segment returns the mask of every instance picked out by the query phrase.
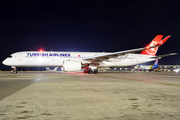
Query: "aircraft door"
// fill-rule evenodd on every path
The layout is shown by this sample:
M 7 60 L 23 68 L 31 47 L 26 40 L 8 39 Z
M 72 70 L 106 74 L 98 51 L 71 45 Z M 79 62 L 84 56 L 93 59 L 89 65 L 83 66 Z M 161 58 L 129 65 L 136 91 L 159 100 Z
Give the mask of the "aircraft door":
M 139 62 L 139 57 L 136 57 L 136 62 Z
M 136 58 L 136 62 L 139 62 L 139 54 Z
M 19 54 L 18 56 L 18 60 L 22 60 L 22 54 Z

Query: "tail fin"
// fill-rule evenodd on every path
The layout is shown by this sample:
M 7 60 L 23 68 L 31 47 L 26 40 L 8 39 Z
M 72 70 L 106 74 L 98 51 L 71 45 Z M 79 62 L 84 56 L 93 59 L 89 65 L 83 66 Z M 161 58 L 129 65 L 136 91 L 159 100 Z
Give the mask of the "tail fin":
M 154 64 L 150 66 L 149 70 L 156 69 L 158 66 L 158 59 L 157 59 Z
M 150 56 L 155 56 L 159 47 L 159 46 L 160 46 L 166 42 L 170 36 L 168 36 L 162 40 L 163 35 L 157 35 L 151 42 L 147 47 L 148 48 L 152 46 L 158 46 L 158 47 L 152 48 L 145 50 L 142 51 L 141 54 L 152 55 Z
M 158 58 L 153 65 L 152 68 L 152 69 L 156 69 L 158 66 Z

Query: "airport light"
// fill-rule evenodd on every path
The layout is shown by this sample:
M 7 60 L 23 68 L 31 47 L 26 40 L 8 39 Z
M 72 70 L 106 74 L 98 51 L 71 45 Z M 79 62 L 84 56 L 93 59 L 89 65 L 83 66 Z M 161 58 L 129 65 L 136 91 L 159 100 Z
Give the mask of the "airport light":
M 177 69 L 173 71 L 178 72 L 179 72 L 179 69 Z

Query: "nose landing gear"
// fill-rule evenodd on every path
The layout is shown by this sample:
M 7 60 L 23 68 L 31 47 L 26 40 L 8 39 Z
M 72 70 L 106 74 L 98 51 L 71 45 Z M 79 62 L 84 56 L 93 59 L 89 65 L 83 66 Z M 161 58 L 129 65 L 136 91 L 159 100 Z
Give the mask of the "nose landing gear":
M 17 74 L 17 70 L 15 66 L 12 66 L 13 72 L 15 74 Z

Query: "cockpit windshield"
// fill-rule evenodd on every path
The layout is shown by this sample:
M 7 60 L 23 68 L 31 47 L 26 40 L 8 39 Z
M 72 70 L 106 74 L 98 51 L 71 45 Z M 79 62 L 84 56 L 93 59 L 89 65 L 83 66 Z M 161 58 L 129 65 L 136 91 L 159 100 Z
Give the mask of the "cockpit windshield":
M 8 58 L 12 58 L 11 54 L 9 57 L 8 55 Z

